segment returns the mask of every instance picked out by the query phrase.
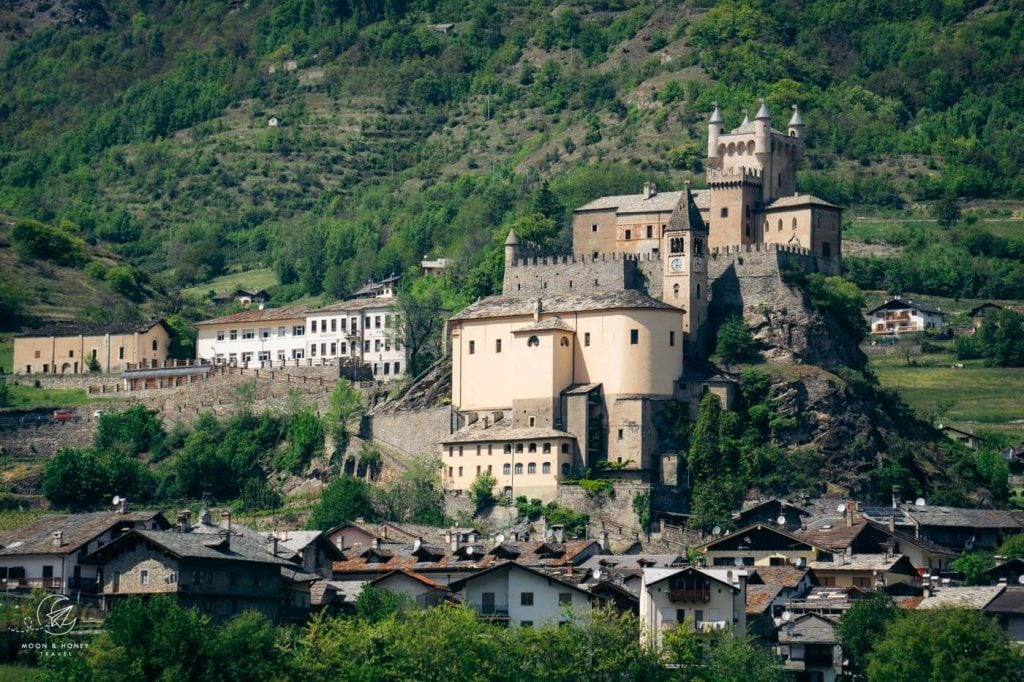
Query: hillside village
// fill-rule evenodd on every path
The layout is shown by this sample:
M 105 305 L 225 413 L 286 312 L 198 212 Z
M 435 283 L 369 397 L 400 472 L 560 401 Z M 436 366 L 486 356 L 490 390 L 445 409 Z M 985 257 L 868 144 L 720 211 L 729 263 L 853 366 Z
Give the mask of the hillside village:
M 596 608 L 638 617 L 640 645 L 657 653 L 674 630 L 745 633 L 772 652 L 779 669 L 799 680 L 836 680 L 851 672 L 836 627 L 846 611 L 880 593 L 903 609 L 924 610 L 955 604 L 995 618 L 1010 640 L 1024 644 L 1022 560 L 997 556 L 992 566 L 969 575 L 957 560 L 964 552 L 995 551 L 1024 532 L 1024 512 L 931 505 L 924 498 L 903 502 L 894 486 L 891 503 L 832 495 L 744 500 L 711 528 L 696 522 L 693 461 L 666 432 L 666 419 L 677 404 L 698 425 L 709 405 L 738 410 L 746 381 L 713 353 L 713 331 L 730 319 L 792 315 L 797 307 L 817 326 L 765 353 L 771 364 L 833 368 L 816 345 L 845 343 L 835 322 L 816 308 L 794 281 L 842 272 L 841 209 L 794 187 L 804 136 L 802 116 L 795 107 L 786 130 L 775 129 L 763 101 L 755 119 L 727 132 L 717 107 L 708 121 L 708 189 L 662 192 L 651 182 L 637 195 L 601 197 L 574 210 L 571 252 L 549 252 L 510 231 L 505 239 L 503 289 L 445 318 L 444 356 L 433 370 L 365 414 L 349 445 L 393 451 L 375 475 L 394 476 L 405 453 L 433 455 L 447 510 L 472 524 L 436 526 L 350 519 L 336 526 L 308 530 L 270 517 L 247 526 L 229 508 L 149 512 L 119 495 L 112 511 L 48 514 L 0 534 L 0 571 L 8 594 L 43 590 L 69 597 L 86 614 L 101 618 L 128 598 L 165 595 L 221 624 L 246 611 L 257 611 L 275 624 L 304 624 L 317 613 L 353 614 L 362 594 L 382 589 L 421 609 L 462 604 L 486 622 L 529 628 L 581 617 Z M 257 291 L 239 289 L 243 311 L 196 322 L 196 358 L 169 359 L 172 330 L 161 320 L 118 326 L 51 325 L 15 337 L 14 372 L 156 406 L 166 420 L 205 408 L 190 390 L 230 391 L 229 377 L 252 378 L 259 399 L 274 400 L 274 383 L 295 381 L 321 405 L 337 383 L 385 389 L 409 370 L 397 299 L 398 276 L 364 285 L 343 301 L 322 308 L 265 307 Z M 942 327 L 942 311 L 897 298 L 866 312 L 871 334 L 889 336 Z M 588 513 L 568 526 L 516 512 L 527 500 Z M 410 401 L 425 381 L 443 387 L 426 403 Z M 49 428 L 72 429 L 81 417 L 69 411 Z M 969 433 L 947 428 L 947 435 L 977 449 Z M 597 480 L 602 486 L 596 494 L 580 486 Z M 179 395 L 169 413 L 166 395 Z

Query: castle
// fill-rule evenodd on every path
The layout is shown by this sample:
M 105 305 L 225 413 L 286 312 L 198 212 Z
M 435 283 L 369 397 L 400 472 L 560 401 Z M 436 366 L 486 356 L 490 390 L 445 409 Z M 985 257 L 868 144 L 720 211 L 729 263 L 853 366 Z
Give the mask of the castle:
M 544 254 L 511 231 L 505 243 L 505 269 L 502 295 L 483 298 L 452 317 L 452 405 L 458 416 L 458 429 L 441 442 L 444 488 L 452 493 L 468 490 L 475 477 L 486 472 L 496 477 L 501 494 L 552 500 L 560 482 L 604 462 L 615 466 L 624 475 L 657 481 L 671 443 L 661 443 L 655 423 L 665 403 L 675 399 L 695 405 L 702 390 L 714 390 L 729 404 L 733 389 L 730 381 L 713 379 L 694 370 L 706 360 L 711 318 L 743 313 L 745 293 L 777 280 L 783 267 L 834 274 L 841 269 L 840 208 L 813 196 L 795 194 L 795 172 L 803 153 L 803 121 L 795 108 L 788 134 L 771 128 L 769 113 L 763 102 L 755 120 L 724 134 L 722 114 L 717 107 L 710 118 L 707 167 L 709 189 L 660 193 L 649 182 L 640 195 L 602 197 L 575 210 L 573 218 L 573 254 Z

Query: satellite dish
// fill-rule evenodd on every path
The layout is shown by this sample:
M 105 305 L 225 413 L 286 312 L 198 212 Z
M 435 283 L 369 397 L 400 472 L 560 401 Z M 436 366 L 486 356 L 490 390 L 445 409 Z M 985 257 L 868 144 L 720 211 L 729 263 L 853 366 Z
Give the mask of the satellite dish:
M 593 576 L 595 580 L 600 580 L 602 575 L 602 573 L 600 569 L 598 569 L 593 572 Z
M 841 514 L 846 512 L 847 507 L 846 504 L 839 504 L 837 507 L 837 512 Z
M 918 507 L 922 507 L 926 506 L 926 501 L 924 498 L 920 497 L 916 499 L 914 504 Z
M 1022 575 L 1018 577 L 1018 583 L 1024 585 L 1024 575 Z
M 475 548 L 473 546 L 469 546 L 468 548 L 467 546 L 466 552 L 468 556 L 472 556 L 475 552 Z
M 419 550 L 421 546 L 421 542 L 420 538 L 416 538 L 414 541 L 413 546 L 413 550 L 414 552 Z
M 712 533 L 715 537 L 716 536 L 720 535 L 722 532 L 722 530 L 720 526 L 716 526 L 712 529 Z
M 498 534 L 495 538 L 497 544 L 500 544 L 504 543 L 506 538 L 503 534 Z
M 804 558 L 802 557 L 797 557 L 796 560 L 796 566 L 801 567 L 803 566 L 804 562 Z
M 778 525 L 782 526 L 786 524 L 786 517 L 783 515 L 779 515 L 781 516 L 777 517 L 776 521 Z
M 116 506 L 116 505 L 120 504 L 121 500 L 120 496 L 115 495 L 112 500 L 112 504 Z
M 791 620 L 793 615 L 792 613 L 788 611 L 784 611 L 782 614 L 782 620 L 787 622 Z
M 743 560 L 742 558 L 738 556 L 734 558 L 734 565 L 738 566 L 742 566 L 743 564 Z

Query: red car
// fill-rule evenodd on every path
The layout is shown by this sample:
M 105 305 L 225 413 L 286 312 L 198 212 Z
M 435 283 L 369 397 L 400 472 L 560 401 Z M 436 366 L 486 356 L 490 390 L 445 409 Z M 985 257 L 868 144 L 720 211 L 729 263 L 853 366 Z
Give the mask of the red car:
M 73 411 L 65 409 L 55 410 L 52 414 L 51 421 L 58 422 L 66 422 L 75 421 L 76 417 Z

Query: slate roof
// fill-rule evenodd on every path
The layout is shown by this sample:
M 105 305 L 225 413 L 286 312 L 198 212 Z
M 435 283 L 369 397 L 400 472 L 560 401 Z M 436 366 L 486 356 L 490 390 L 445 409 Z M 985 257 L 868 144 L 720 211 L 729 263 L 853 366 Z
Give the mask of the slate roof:
M 745 610 L 748 615 L 762 615 L 772 602 L 783 590 L 783 586 L 775 584 L 766 584 L 764 585 L 748 585 L 746 589 L 746 603 Z
M 897 310 L 911 308 L 927 313 L 941 315 L 947 314 L 935 307 L 908 299 L 897 298 L 893 298 L 870 310 L 865 314 L 870 315 L 880 310 L 888 309 Z
M 226 316 L 196 322 L 193 326 L 202 326 L 220 324 L 278 321 L 303 319 L 308 311 L 303 307 L 285 307 L 278 308 L 252 309 Z
M 170 331 L 162 319 L 152 319 L 144 322 L 124 322 L 104 324 L 86 324 L 55 322 L 38 327 L 18 334 L 19 338 L 56 337 L 98 336 L 140 333 L 146 333 L 155 326 L 162 325 L 170 334 Z
M 812 570 L 831 571 L 889 571 L 897 567 L 897 564 L 906 559 L 903 555 L 865 554 L 856 554 L 850 557 L 845 557 L 841 563 L 830 561 L 815 561 L 809 562 L 809 566 Z
M 516 328 L 512 330 L 512 334 L 523 333 L 557 330 L 575 333 L 574 329 L 557 316 L 552 318 L 529 324 L 525 326 Z
M 991 302 L 986 302 L 979 305 L 970 308 L 967 314 L 971 317 L 975 317 L 983 310 L 990 308 L 1001 310 L 1005 308 L 998 304 Z
M 590 311 L 639 308 L 671 310 L 681 314 L 678 308 L 659 301 L 636 290 L 630 289 L 592 294 L 571 294 L 541 297 L 542 314 L 582 312 Z M 452 317 L 453 321 L 464 320 L 533 315 L 536 299 L 507 296 L 490 296 L 479 300 Z
M 325 313 L 346 312 L 350 311 L 354 312 L 377 308 L 385 309 L 394 307 L 396 303 L 396 298 L 378 298 L 360 299 L 338 302 L 321 308 L 308 311 L 307 315 L 312 316 Z
M 834 551 L 842 550 L 849 546 L 865 527 L 867 522 L 860 518 L 854 518 L 852 526 L 847 524 L 844 519 L 829 519 L 812 527 L 795 531 L 794 535 L 808 543 Z
M 390 545 L 379 554 L 381 561 L 368 561 L 369 556 L 353 556 L 347 560 L 334 562 L 332 566 L 334 574 L 375 572 L 381 574 L 400 569 L 416 572 L 451 569 L 476 571 L 514 559 L 520 564 L 535 567 L 562 567 L 573 565 L 576 557 L 592 547 L 598 548 L 595 540 L 570 540 L 560 543 L 539 540 L 526 542 L 507 542 L 489 548 L 485 554 L 464 558 L 454 554 L 446 549 L 439 559 L 432 561 L 420 561 L 418 557 L 413 555 L 413 545 L 398 546 Z
M 645 583 L 648 587 L 672 576 L 690 570 L 700 573 L 730 587 L 736 589 L 734 582 L 736 578 L 747 575 L 746 571 L 742 569 L 708 568 L 690 566 L 677 568 L 646 568 L 643 572 Z
M 222 559 L 252 562 L 269 563 L 288 568 L 295 569 L 295 564 L 278 556 L 273 555 L 266 551 L 266 545 L 245 536 L 232 536 L 229 542 L 225 542 L 227 538 L 206 534 L 184 533 L 173 531 L 132 531 L 137 535 L 162 548 L 171 554 L 180 558 Z M 132 534 L 127 534 L 117 541 L 123 541 Z
M 678 202 L 666 228 L 666 233 L 693 230 L 708 230 L 698 208 L 695 204 L 688 185 L 681 193 Z
M 1004 590 L 984 607 L 985 613 L 1008 614 L 1024 614 L 1024 587 L 1014 586 L 1007 586 Z
M 998 585 L 994 586 L 952 587 L 942 587 L 934 593 L 923 599 L 918 608 L 923 609 L 931 609 L 945 607 L 961 607 L 975 609 L 983 609 L 1005 590 L 1007 586 Z
M 570 433 L 554 429 L 541 427 L 529 427 L 513 428 L 511 420 L 502 420 L 485 427 L 481 419 L 440 440 L 441 444 L 453 444 L 475 442 L 532 440 L 559 438 L 575 439 Z
M 433 589 L 449 592 L 450 588 L 413 571 L 403 570 L 395 570 L 381 576 L 369 582 L 370 585 L 376 585 L 393 576 L 403 576 L 413 580 Z
M 810 540 L 801 533 L 791 533 L 779 527 L 765 523 L 755 523 L 719 536 L 713 537 L 709 540 L 695 547 L 695 549 L 706 551 L 710 550 L 715 545 L 719 543 L 753 531 L 764 531 L 775 534 L 791 540 L 797 541 L 801 544 L 810 545 L 816 549 L 821 549 L 826 547 Z
M 469 582 L 501 570 L 522 570 L 546 578 L 551 581 L 555 582 L 587 595 L 592 596 L 590 592 L 575 582 L 567 580 L 560 576 L 555 575 L 538 567 L 525 565 L 517 561 L 508 561 L 497 565 L 491 566 L 465 578 L 450 583 L 449 588 L 454 591 L 459 591 Z
M 685 556 L 678 554 L 635 554 L 631 555 L 599 555 L 591 557 L 581 564 L 579 567 L 590 571 L 599 570 L 611 570 L 654 568 L 668 568 L 679 567 L 685 560 Z
M 750 569 L 751 579 L 749 582 L 753 583 L 755 574 L 765 585 L 776 585 L 782 588 L 794 588 L 798 587 L 807 575 L 808 570 L 803 568 L 799 568 L 792 566 L 757 566 Z
M 38 554 L 65 555 L 74 553 L 95 538 L 122 524 L 142 522 L 146 523 L 155 522 L 166 528 L 168 523 L 160 512 L 146 511 L 121 513 L 112 511 L 77 514 L 53 514 L 40 517 L 17 529 L 0 533 L 0 556 Z M 53 534 L 56 530 L 63 532 L 61 548 L 53 545 Z
M 999 510 L 958 508 L 941 506 L 915 506 L 907 509 L 906 513 L 914 522 L 922 526 L 931 526 L 973 528 L 1006 529 L 1018 530 L 1022 528 L 1020 520 L 1011 512 Z
M 838 206 L 813 195 L 807 194 L 799 195 L 781 197 L 776 199 L 765 208 L 766 212 L 775 209 L 781 209 L 809 205 L 815 205 L 838 210 L 843 210 Z
M 835 621 L 818 614 L 809 613 L 798 617 L 790 622 L 786 622 L 779 626 L 777 632 L 779 642 L 785 644 L 834 644 L 836 640 L 834 631 Z

